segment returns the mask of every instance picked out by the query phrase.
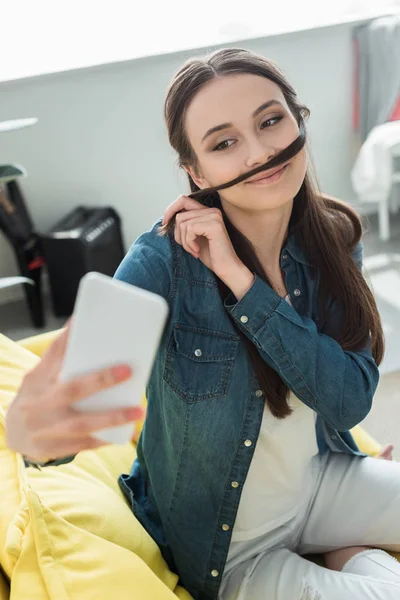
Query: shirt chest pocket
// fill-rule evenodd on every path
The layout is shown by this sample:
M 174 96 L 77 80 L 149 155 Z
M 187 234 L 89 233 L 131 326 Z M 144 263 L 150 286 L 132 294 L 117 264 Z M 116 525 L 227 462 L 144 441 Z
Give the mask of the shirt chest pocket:
M 189 403 L 226 396 L 239 340 L 236 336 L 211 330 L 191 327 L 177 324 L 174 328 L 169 345 L 164 372 L 164 379 L 180 397 Z

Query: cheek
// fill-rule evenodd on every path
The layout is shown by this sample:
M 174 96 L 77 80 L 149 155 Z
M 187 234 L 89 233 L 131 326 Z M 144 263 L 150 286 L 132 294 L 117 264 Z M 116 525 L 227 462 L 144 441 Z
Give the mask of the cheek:
M 239 167 L 233 162 L 226 161 L 225 160 L 226 164 L 221 164 L 215 171 L 215 175 L 214 179 L 215 185 L 228 182 L 237 177 L 240 171 Z
M 305 176 L 307 168 L 307 156 L 304 148 L 293 158 L 291 165 L 292 177 L 298 179 L 302 182 Z
M 277 187 L 277 192 L 291 198 L 295 197 L 300 189 L 305 177 L 307 169 L 307 156 L 304 148 L 291 160 L 290 169 L 287 174 L 287 177 L 283 180 L 281 185 Z
M 208 186 L 216 186 L 236 178 L 241 171 L 241 165 L 238 157 L 233 155 L 232 152 L 229 157 L 227 152 L 223 157 L 222 154 L 218 157 L 218 153 L 213 153 L 210 157 L 203 161 L 202 172 Z

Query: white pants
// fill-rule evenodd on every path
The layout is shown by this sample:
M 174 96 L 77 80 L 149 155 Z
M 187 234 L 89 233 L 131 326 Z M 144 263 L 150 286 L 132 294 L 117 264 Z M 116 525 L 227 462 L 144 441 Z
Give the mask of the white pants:
M 234 558 L 226 567 L 219 596 L 223 600 L 400 600 L 400 563 L 381 550 L 369 550 L 350 559 L 340 573 L 318 566 L 301 556 L 305 554 L 319 554 L 349 546 L 367 546 L 400 552 L 400 463 L 333 453 L 323 463 L 313 491 L 308 496 L 295 518 L 262 537 L 246 542 L 235 542 Z

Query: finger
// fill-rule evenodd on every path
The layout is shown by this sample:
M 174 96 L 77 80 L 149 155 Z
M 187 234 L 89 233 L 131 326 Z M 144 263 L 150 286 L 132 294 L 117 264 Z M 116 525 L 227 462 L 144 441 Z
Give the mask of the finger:
M 182 245 L 182 232 L 183 230 L 182 225 L 188 221 L 198 216 L 198 210 L 192 210 L 188 211 L 181 212 L 176 215 L 176 224 L 174 234 L 175 239 L 178 244 Z
M 132 371 L 129 365 L 117 365 L 112 367 L 93 372 L 70 380 L 66 382 L 57 384 L 58 389 L 52 393 L 52 401 L 54 404 L 54 398 L 57 398 L 57 404 L 60 405 L 68 406 L 79 400 L 83 399 L 100 391 L 110 388 L 127 380 L 132 376 Z
M 194 210 L 194 211 L 183 212 L 176 215 L 176 224 L 174 232 L 174 236 L 177 243 L 183 246 L 183 236 L 188 222 L 198 216 L 198 211 Z M 188 249 L 185 247 L 186 251 Z
M 196 258 L 198 257 L 199 248 L 197 244 L 193 243 L 194 239 L 189 240 L 188 235 L 188 230 L 190 226 L 193 221 L 187 221 L 182 223 L 180 227 L 181 232 L 182 246 L 185 250 Z
M 53 363 L 54 367 L 54 373 L 57 377 L 59 373 L 63 364 L 66 351 L 69 339 L 71 333 L 71 329 L 73 321 L 73 317 L 70 317 L 66 323 L 64 328 L 62 332 L 59 337 L 59 344 L 56 348 L 56 352 Z
M 223 222 L 222 212 L 217 208 L 205 208 L 201 211 L 197 210 L 185 211 L 180 213 L 176 215 L 176 224 L 182 224 L 188 221 L 197 220 L 215 222 Z
M 175 236 L 176 241 L 181 245 L 182 242 L 181 226 L 186 223 L 195 219 L 202 218 L 206 219 L 208 218 L 213 219 L 216 215 L 216 209 L 210 208 L 205 208 L 201 211 L 197 210 L 193 210 L 185 211 L 181 212 L 176 215 L 175 230 L 177 230 L 177 234 Z
M 197 201 L 188 197 L 188 196 L 181 195 L 179 198 L 169 205 L 165 211 L 162 223 L 164 225 L 173 218 L 175 214 L 182 210 L 198 210 L 207 208 Z
M 188 222 L 187 226 L 192 235 L 200 237 L 206 237 L 208 240 L 217 235 L 222 234 L 226 232 L 225 226 L 222 220 L 214 217 L 217 215 L 209 215 L 207 219 L 200 216 Z
M 187 244 L 192 250 L 195 253 L 196 257 L 199 255 L 200 249 L 199 245 L 196 240 L 200 237 L 193 231 L 193 227 L 190 227 L 190 223 L 189 223 L 187 228 L 186 229 L 186 242 Z
M 197 259 L 200 249 L 198 243 L 196 242 L 196 238 L 203 234 L 188 234 L 194 223 L 204 223 L 206 227 L 209 222 L 212 227 L 216 222 L 218 223 L 222 222 L 222 214 L 220 210 L 216 208 L 205 208 L 200 214 L 198 210 L 187 211 L 178 214 L 176 218 L 175 237 L 176 241 L 188 251 L 188 246 L 190 249 L 190 253 L 194 253 Z M 185 244 L 183 241 L 183 236 L 185 236 Z
M 68 322 L 66 327 L 61 332 L 50 345 L 43 355 L 41 360 L 36 367 L 35 372 L 41 380 L 45 377 L 47 381 L 56 379 L 64 359 L 65 352 L 68 340 L 70 329 L 70 322 Z
M 186 210 L 177 214 L 176 217 L 176 223 L 182 223 L 192 219 L 201 217 L 202 218 L 212 217 L 220 212 L 218 209 L 213 208 L 209 208 L 203 207 L 201 213 L 198 209 L 190 210 Z
M 110 411 L 88 412 L 81 412 L 72 409 L 68 412 L 69 416 L 55 425 L 41 432 L 37 432 L 33 438 L 43 441 L 49 438 L 81 438 L 99 430 L 115 427 L 143 419 L 145 415 L 143 407 L 131 407 Z
M 55 339 L 49 347 L 44 354 L 42 358 L 42 362 L 47 360 L 50 357 L 55 358 L 64 356 L 68 340 L 70 329 L 70 325 L 68 324 Z
M 225 228 L 223 222 L 215 212 L 208 214 L 200 215 L 182 224 L 182 228 L 185 228 L 186 243 L 191 246 L 193 241 L 197 238 L 203 237 L 210 240 L 211 239 L 219 234 L 223 235 Z M 195 244 L 196 248 L 197 244 Z
M 60 445 L 60 456 L 64 457 L 76 455 L 84 451 L 96 449 L 109 445 L 107 442 L 99 440 L 89 436 L 86 436 L 79 439 L 75 439 L 67 444 Z
M 378 454 L 378 458 L 380 458 L 388 460 L 392 460 L 393 456 L 393 452 L 394 446 L 391 444 L 389 444 Z
M 65 457 L 74 456 L 84 451 L 96 449 L 108 445 L 108 443 L 89 436 L 85 436 L 66 441 L 65 439 L 59 441 L 56 448 L 54 446 L 54 441 L 42 444 L 24 453 L 31 461 L 47 462 L 48 460 L 61 459 Z
M 176 242 L 180 245 L 182 245 L 181 227 L 181 223 L 176 222 L 174 229 L 174 237 Z M 179 216 L 178 214 L 177 216 Z

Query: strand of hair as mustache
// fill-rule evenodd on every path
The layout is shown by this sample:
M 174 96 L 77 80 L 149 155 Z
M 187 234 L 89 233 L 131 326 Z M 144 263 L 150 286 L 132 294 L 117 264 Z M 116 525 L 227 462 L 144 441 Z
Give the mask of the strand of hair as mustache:
M 305 127 L 302 120 L 299 125 L 299 135 L 292 143 L 267 162 L 246 173 L 241 175 L 234 179 L 226 183 L 193 192 L 188 195 L 191 199 L 196 199 L 201 197 L 233 186 L 265 170 L 268 170 L 288 161 L 301 151 L 305 144 L 306 140 Z

